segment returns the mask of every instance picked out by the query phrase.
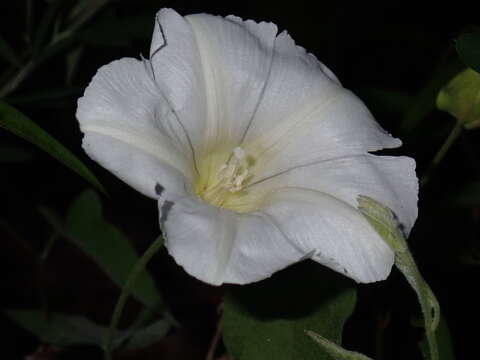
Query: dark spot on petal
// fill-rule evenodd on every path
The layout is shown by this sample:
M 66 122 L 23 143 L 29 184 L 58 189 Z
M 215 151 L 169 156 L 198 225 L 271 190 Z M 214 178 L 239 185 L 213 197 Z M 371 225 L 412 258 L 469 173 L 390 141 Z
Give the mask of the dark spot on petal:
M 158 183 L 155 186 L 155 191 L 157 195 L 161 196 L 164 190 L 164 187 Z
M 160 226 L 164 227 L 163 226 L 163 225 L 166 221 L 171 210 L 174 204 L 174 202 L 166 200 L 161 207 L 160 211 L 161 213 L 160 222 Z

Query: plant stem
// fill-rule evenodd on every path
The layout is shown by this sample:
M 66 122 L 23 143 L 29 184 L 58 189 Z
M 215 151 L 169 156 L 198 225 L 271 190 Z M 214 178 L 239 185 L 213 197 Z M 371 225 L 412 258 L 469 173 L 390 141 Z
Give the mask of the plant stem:
M 111 360 L 114 335 L 124 308 L 131 289 L 140 273 L 144 270 L 146 265 L 153 256 L 163 245 L 163 237 L 160 236 L 154 241 L 137 262 L 128 276 L 118 299 L 113 313 L 104 347 L 105 355 L 105 360 Z
M 208 360 L 214 360 L 215 354 L 215 352 L 218 346 L 218 344 L 221 338 L 222 331 L 223 309 L 223 300 L 218 309 L 219 312 L 221 312 L 214 335 L 211 342 L 205 359 Z
M 446 154 L 457 139 L 461 133 L 463 129 L 463 125 L 459 122 L 457 122 L 444 142 L 433 158 L 429 166 L 423 175 L 420 181 L 420 186 L 425 186 L 430 179 L 433 172 L 438 165 L 443 159 Z

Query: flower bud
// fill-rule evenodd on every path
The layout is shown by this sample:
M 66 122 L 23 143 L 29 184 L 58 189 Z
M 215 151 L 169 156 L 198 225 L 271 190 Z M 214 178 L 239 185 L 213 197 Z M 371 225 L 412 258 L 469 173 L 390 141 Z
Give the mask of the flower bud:
M 437 97 L 436 103 L 438 108 L 449 113 L 455 117 L 465 128 L 470 129 L 476 128 L 480 126 L 480 74 L 469 68 L 454 77 L 449 83 L 442 88 Z

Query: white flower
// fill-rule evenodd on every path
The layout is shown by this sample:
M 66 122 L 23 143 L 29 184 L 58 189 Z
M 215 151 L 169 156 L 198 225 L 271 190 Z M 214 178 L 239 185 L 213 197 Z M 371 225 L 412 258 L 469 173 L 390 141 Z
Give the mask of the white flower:
M 263 279 L 277 271 L 303 259 L 310 258 L 360 282 L 372 282 L 387 278 L 394 260 L 394 253 L 357 210 L 357 196 L 361 194 L 375 199 L 393 210 L 408 234 L 417 216 L 417 181 L 414 161 L 406 157 L 376 156 L 368 152 L 401 146 L 400 140 L 393 138 L 378 125 L 362 102 L 349 91 L 342 87 L 335 75 L 313 56 L 295 44 L 286 31 L 279 34 L 273 23 L 257 23 L 230 16 L 225 18 L 203 14 L 182 17 L 172 10 L 163 8 L 157 15 L 149 59 L 123 58 L 100 68 L 78 103 L 77 117 L 84 135 L 83 147 L 92 158 L 143 194 L 159 200 L 160 224 L 165 234 L 168 251 L 189 274 L 210 284 L 233 283 L 243 284 Z

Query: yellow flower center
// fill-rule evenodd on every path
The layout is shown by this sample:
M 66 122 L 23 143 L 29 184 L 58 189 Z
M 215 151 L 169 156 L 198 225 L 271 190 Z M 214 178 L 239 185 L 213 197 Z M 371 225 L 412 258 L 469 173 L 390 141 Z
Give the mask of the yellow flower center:
M 239 212 L 247 212 L 255 209 L 255 203 L 250 191 L 244 188 L 252 181 L 253 177 L 252 168 L 255 162 L 253 157 L 249 156 L 241 147 L 236 147 L 226 156 L 227 152 L 223 151 L 215 151 L 200 159 L 199 166 L 199 175 L 196 181 L 195 188 L 196 194 L 214 206 L 226 208 Z

